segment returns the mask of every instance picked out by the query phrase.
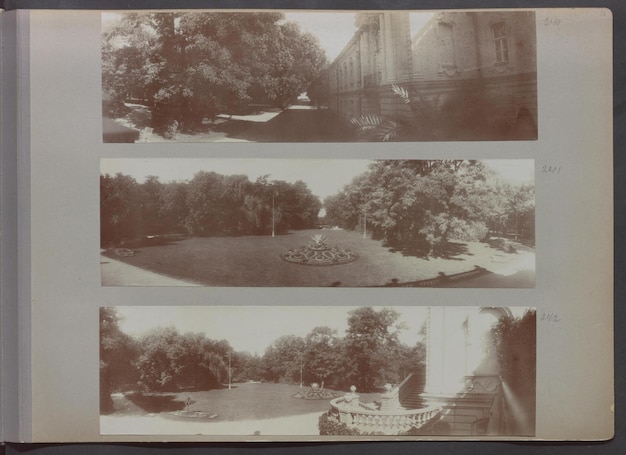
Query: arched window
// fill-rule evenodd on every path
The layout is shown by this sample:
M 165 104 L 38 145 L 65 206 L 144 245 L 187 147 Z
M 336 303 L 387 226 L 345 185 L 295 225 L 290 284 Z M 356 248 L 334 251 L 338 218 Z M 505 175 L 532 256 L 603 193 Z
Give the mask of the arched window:
M 507 32 L 506 26 L 504 22 L 500 22 L 492 25 L 492 34 L 495 46 L 496 63 L 509 63 L 509 48 Z

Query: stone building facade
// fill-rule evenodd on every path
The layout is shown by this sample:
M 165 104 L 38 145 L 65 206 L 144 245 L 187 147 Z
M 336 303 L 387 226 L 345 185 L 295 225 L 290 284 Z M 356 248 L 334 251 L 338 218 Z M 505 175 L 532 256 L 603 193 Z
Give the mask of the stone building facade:
M 421 397 L 426 405 L 436 405 L 441 407 L 440 425 L 445 425 L 445 432 L 456 435 L 534 435 L 534 396 L 521 396 L 518 388 L 510 388 L 491 331 L 499 318 L 512 316 L 510 309 L 503 307 L 482 307 L 468 310 L 462 307 L 433 307 L 429 309 L 428 327 L 426 383 Z M 533 346 L 525 346 L 527 352 Z
M 512 337 L 502 334 L 502 327 L 510 327 L 515 318 L 510 308 L 502 307 L 440 307 L 429 307 L 426 325 L 426 357 L 424 377 L 416 373 L 410 375 L 395 388 L 387 387 L 379 402 L 362 404 L 354 387 L 347 395 L 331 400 L 331 414 L 337 422 L 344 423 L 366 433 L 467 436 L 531 436 L 535 434 L 536 365 L 535 354 L 536 348 L 535 321 L 530 317 L 527 336 Z M 496 335 L 495 329 L 499 324 L 501 328 Z
M 535 12 L 442 12 L 434 14 L 427 24 L 412 37 L 408 11 L 357 13 L 355 20 L 358 30 L 329 68 L 329 108 L 341 116 L 356 118 L 366 115 L 373 115 L 396 120 L 416 120 L 430 130 L 421 136 L 424 140 L 537 139 L 537 89 Z M 394 93 L 393 86 L 401 86 L 409 94 L 410 102 Z

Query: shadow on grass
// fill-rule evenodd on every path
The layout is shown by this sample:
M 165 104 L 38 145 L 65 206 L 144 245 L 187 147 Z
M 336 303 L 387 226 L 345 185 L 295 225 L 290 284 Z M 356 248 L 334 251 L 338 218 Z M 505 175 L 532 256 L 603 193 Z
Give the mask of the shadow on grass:
M 114 249 L 121 248 L 133 249 L 135 254 L 141 253 L 137 250 L 152 247 L 156 247 L 177 245 L 182 241 L 197 238 L 217 239 L 224 238 L 251 237 L 269 237 L 269 233 L 252 234 L 248 233 L 238 233 L 234 234 L 220 234 L 194 237 L 182 234 L 178 235 L 168 235 L 149 237 L 122 241 L 116 244 L 111 244 L 101 247 L 108 249 L 101 254 L 113 258 L 117 257 Z M 293 231 L 279 232 L 275 232 L 275 237 L 286 237 L 294 235 Z
M 126 398 L 149 413 L 172 412 L 181 410 L 185 407 L 185 403 L 180 401 L 176 401 L 176 394 L 143 394 L 133 393 L 126 395 Z
M 482 267 L 476 265 L 472 270 L 449 275 L 443 272 L 438 272 L 437 276 L 427 279 L 402 283 L 398 278 L 393 278 L 383 286 L 376 286 L 379 287 L 448 287 L 465 280 L 492 273 Z
M 130 108 L 130 112 L 127 114 L 126 119 L 133 124 L 135 128 L 139 129 L 143 129 L 151 126 L 152 119 L 152 115 L 149 107 L 140 105 L 135 105 Z
M 466 260 L 458 256 L 462 255 L 469 256 L 473 255 L 469 250 L 466 243 L 448 242 L 445 245 L 431 250 L 410 245 L 398 245 L 387 243 L 383 245 L 393 253 L 400 253 L 406 257 L 414 257 L 425 260 L 433 259 L 442 259 L 458 261 L 462 261 Z
M 254 122 L 238 120 L 232 120 L 216 127 L 215 130 L 226 133 L 230 138 L 242 139 L 255 142 L 346 142 L 354 139 L 351 129 L 337 117 L 327 110 L 286 110 L 267 122 Z

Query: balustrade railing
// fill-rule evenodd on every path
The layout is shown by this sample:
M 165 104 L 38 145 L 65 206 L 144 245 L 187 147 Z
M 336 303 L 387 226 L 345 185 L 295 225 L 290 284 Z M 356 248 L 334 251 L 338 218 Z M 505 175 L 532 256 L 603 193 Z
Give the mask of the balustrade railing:
M 390 435 L 406 432 L 412 429 L 419 429 L 425 425 L 433 419 L 438 417 L 441 412 L 441 408 L 437 406 L 431 406 L 419 409 L 384 411 L 380 411 L 373 405 L 359 402 L 355 404 L 354 401 L 348 402 L 343 396 L 330 401 L 331 409 L 330 416 L 335 418 L 337 422 L 344 423 L 350 427 L 355 428 L 364 433 L 380 433 Z

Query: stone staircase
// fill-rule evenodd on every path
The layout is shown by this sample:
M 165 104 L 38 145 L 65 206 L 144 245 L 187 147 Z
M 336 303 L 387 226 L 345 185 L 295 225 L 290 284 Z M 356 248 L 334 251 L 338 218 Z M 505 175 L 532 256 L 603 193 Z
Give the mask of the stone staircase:
M 425 374 L 421 372 L 419 373 L 411 373 L 399 386 L 399 398 L 401 406 L 405 409 L 419 409 L 425 406 L 421 396 L 424 390 L 425 380 Z

